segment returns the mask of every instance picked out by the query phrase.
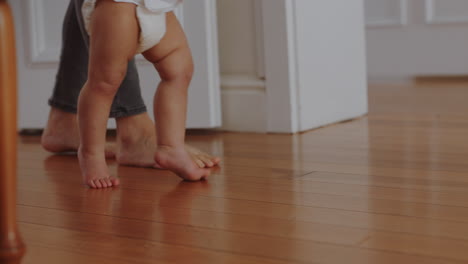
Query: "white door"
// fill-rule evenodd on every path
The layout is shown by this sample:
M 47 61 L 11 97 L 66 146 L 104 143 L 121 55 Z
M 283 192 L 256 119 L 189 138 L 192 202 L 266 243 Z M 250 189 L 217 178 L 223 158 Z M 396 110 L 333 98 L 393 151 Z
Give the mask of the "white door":
M 62 21 L 69 1 L 49 0 L 17 0 L 10 1 L 14 13 L 16 25 L 19 85 L 19 123 L 20 129 L 28 128 L 43 128 L 46 122 L 49 109 L 47 101 L 52 92 L 61 48 Z M 176 11 L 187 33 L 194 56 L 196 70 L 189 94 L 189 101 L 187 127 L 192 128 L 209 128 L 221 126 L 218 55 L 215 0 L 198 0 L 196 1 L 187 1 Z M 141 80 L 142 92 L 151 115 L 152 115 L 152 100 L 155 89 L 159 79 L 152 66 L 139 57 L 138 62 Z M 111 122 L 110 127 L 115 126 Z
M 468 0 L 366 0 L 367 43 L 369 76 L 374 77 L 401 77 L 423 75 L 458 75 L 467 73 L 468 65 Z

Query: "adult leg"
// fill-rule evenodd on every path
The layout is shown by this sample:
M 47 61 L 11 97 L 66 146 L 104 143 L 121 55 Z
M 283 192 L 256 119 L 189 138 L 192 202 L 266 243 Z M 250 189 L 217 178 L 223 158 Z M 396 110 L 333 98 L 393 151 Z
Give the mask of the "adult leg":
M 43 147 L 49 151 L 54 152 L 77 151 L 79 144 L 79 135 L 76 117 L 77 101 L 82 85 L 85 83 L 87 76 L 88 51 L 84 40 L 82 36 L 76 15 L 74 2 L 70 1 L 64 20 L 62 32 L 62 48 L 58 72 L 56 76 L 56 80 L 54 90 L 49 102 L 51 109 L 46 127 L 43 133 L 41 142 Z

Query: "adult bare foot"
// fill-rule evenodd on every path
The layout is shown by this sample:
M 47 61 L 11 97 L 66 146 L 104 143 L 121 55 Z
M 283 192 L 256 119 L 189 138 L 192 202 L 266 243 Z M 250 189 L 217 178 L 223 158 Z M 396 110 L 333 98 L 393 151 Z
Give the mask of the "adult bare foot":
M 80 144 L 78 125 L 76 114 L 62 111 L 56 108 L 52 107 L 50 112 L 48 121 L 41 138 L 41 144 L 45 150 L 54 153 L 73 152 L 77 152 Z M 116 151 L 114 144 L 107 144 L 105 153 L 107 158 L 114 158 Z
M 79 134 L 77 122 L 76 118 L 76 114 L 65 112 L 60 110 L 56 108 L 51 108 L 47 125 L 43 132 L 41 139 L 41 143 L 44 149 L 51 152 L 57 153 L 71 151 L 77 151 L 79 144 Z
M 167 169 L 173 172 L 183 179 L 189 181 L 198 181 L 204 179 L 210 175 L 210 170 L 208 169 L 200 168 L 192 159 L 184 147 L 177 148 L 170 146 L 158 146 L 154 158 L 158 167 L 163 169 Z
M 97 189 L 118 186 L 120 183 L 118 179 L 114 177 L 110 176 L 104 155 L 102 154 L 87 151 L 83 151 L 80 147 L 78 153 L 78 157 L 84 183 L 91 188 Z
M 144 114 L 118 119 L 117 124 L 117 152 L 116 157 L 119 164 L 128 166 L 149 167 L 159 168 L 154 160 L 155 150 L 157 146 L 156 141 L 156 136 L 153 122 L 146 112 Z M 185 149 L 195 163 L 201 168 L 210 168 L 220 164 L 220 158 L 212 156 L 191 146 L 185 145 Z
M 116 157 L 117 161 L 120 165 L 144 167 L 155 167 L 154 154 L 156 146 L 156 138 L 154 126 L 152 121 L 146 112 L 142 114 L 130 117 L 120 118 L 117 121 L 117 152 Z

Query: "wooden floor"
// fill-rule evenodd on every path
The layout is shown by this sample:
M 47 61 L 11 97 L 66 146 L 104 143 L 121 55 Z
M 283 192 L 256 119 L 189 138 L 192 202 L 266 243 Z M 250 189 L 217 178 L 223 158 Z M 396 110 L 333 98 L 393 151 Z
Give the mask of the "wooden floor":
M 90 190 L 80 185 L 80 175 L 76 158 L 72 156 L 52 156 L 41 150 L 36 137 L 22 137 L 20 147 L 18 210 L 21 232 L 29 249 L 23 263 L 113 263 L 213 263 L 217 264 L 280 263 L 370 263 L 374 264 L 419 263 L 468 263 L 468 83 L 422 83 L 415 85 L 370 85 L 370 113 L 368 117 L 293 136 L 225 133 L 200 134 L 189 136 L 190 143 L 223 157 L 224 164 L 207 182 L 186 183 L 167 172 L 147 169 L 112 166 L 112 171 L 121 178 L 122 186 L 114 190 Z

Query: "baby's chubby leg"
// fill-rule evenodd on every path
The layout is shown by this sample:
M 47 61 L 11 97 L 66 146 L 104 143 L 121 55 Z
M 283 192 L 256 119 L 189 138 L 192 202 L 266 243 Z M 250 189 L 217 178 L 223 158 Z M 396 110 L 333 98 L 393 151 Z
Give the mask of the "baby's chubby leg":
M 137 48 L 139 28 L 135 13 L 135 4 L 117 3 L 111 0 L 98 0 L 90 23 L 90 54 L 88 79 L 80 95 L 78 105 L 78 116 L 81 140 L 78 155 L 85 184 L 93 188 L 104 188 L 118 185 L 119 181 L 109 175 L 105 157 L 105 137 L 108 117 L 113 99 L 126 73 L 128 61 L 134 56 Z
M 193 64 L 191 52 L 185 35 L 177 19 L 173 13 L 169 12 L 166 16 L 167 26 L 167 32 L 159 44 L 147 51 L 143 53 L 146 59 L 153 63 L 160 76 L 161 80 L 154 98 L 154 112 L 157 125 L 156 127 L 158 136 L 157 142 L 158 146 L 155 155 L 155 161 L 161 168 L 168 169 L 172 171 L 185 180 L 195 181 L 208 177 L 210 170 L 200 168 L 191 158 L 184 147 L 188 89 L 193 73 Z

